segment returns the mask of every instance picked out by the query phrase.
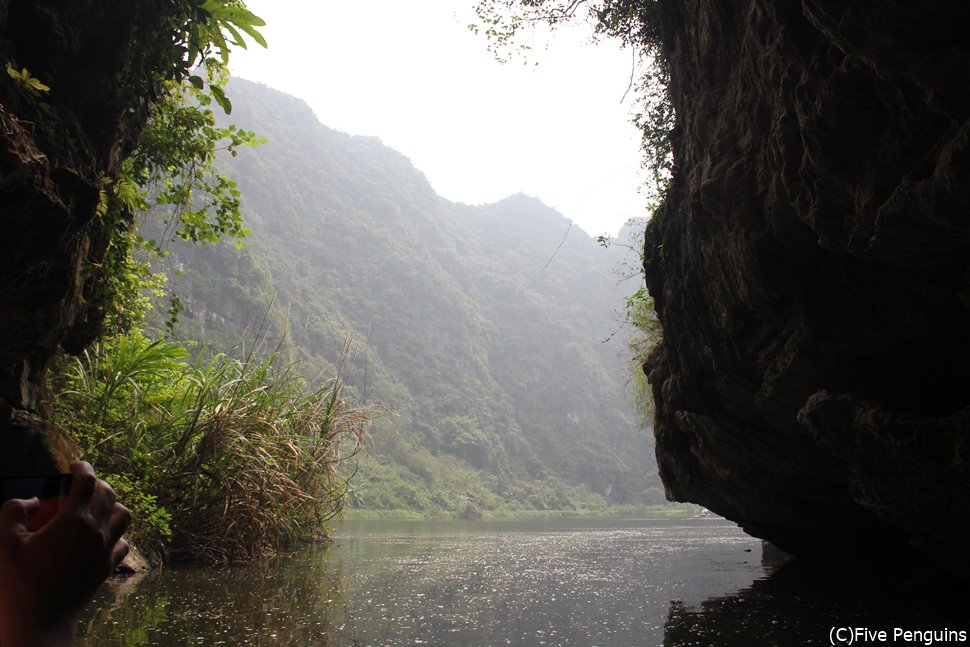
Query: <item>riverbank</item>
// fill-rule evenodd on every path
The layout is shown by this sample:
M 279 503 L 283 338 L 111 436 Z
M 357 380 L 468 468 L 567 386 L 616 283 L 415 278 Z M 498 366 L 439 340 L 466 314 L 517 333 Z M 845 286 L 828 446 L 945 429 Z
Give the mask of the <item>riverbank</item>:
M 369 519 L 408 520 L 408 519 L 443 520 L 463 519 L 468 520 L 531 519 L 580 518 L 640 518 L 644 519 L 689 518 L 700 516 L 705 512 L 702 507 L 691 504 L 668 504 L 666 505 L 620 505 L 583 509 L 549 509 L 545 510 L 525 509 L 502 509 L 481 511 L 480 515 L 470 519 L 467 515 L 444 510 L 430 511 L 417 511 L 405 509 L 384 509 L 350 508 L 344 510 L 343 515 L 347 520 Z

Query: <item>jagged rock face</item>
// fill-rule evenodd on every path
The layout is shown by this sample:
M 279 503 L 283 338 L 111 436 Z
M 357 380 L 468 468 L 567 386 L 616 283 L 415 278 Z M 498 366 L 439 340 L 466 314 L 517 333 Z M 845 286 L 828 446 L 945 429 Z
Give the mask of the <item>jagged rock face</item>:
M 45 376 L 49 361 L 60 345 L 76 352 L 92 339 L 101 321 L 98 298 L 99 265 L 108 243 L 109 224 L 96 217 L 100 180 L 112 177 L 148 115 L 146 105 L 136 91 L 150 89 L 147 80 L 138 77 L 136 88 L 125 74 L 135 76 L 141 52 L 129 47 L 133 34 L 152 25 L 152 9 L 137 9 L 128 0 L 63 2 L 56 0 L 0 1 L 0 233 L 0 469 L 7 471 L 51 470 L 50 454 L 57 445 L 44 420 Z M 51 88 L 49 92 L 33 90 L 4 70 L 7 65 L 16 71 L 26 68 L 30 75 Z M 159 39 L 171 37 L 159 31 L 157 9 L 154 16 Z
M 970 40 L 965 37 L 970 4 L 953 2 L 804 2 L 681 0 L 661 3 L 678 128 L 674 137 L 676 171 L 665 208 L 647 227 L 645 268 L 665 338 L 646 366 L 656 396 L 656 447 L 661 473 L 671 499 L 697 502 L 790 551 L 805 554 L 898 554 L 910 545 L 969 574 L 970 456 Z

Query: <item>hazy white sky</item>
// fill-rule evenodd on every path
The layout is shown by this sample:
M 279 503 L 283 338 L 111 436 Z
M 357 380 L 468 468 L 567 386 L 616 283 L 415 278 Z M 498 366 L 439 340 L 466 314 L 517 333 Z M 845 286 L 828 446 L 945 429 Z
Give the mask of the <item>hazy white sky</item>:
M 629 217 L 645 215 L 638 133 L 630 123 L 631 98 L 621 103 L 631 75 L 632 55 L 614 43 L 590 44 L 588 27 L 532 36 L 535 47 L 528 60 L 498 64 L 487 50 L 484 37 L 472 34 L 466 27 L 473 19 L 474 0 L 352 0 L 247 0 L 247 7 L 268 22 L 263 30 L 270 47 L 233 52 L 231 68 L 235 75 L 263 83 L 306 100 L 325 125 L 354 134 L 373 135 L 410 158 L 439 194 L 453 201 L 475 204 L 493 202 L 516 192 L 532 195 L 558 210 L 592 236 L 616 232 Z

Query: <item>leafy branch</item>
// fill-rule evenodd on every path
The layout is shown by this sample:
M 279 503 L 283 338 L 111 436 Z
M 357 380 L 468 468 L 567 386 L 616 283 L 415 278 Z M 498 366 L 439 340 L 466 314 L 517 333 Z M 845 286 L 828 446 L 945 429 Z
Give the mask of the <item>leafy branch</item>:
M 239 241 L 249 235 L 242 221 L 240 195 L 235 182 L 214 168 L 218 153 L 236 156 L 240 148 L 254 146 L 262 141 L 253 133 L 235 126 L 217 127 L 214 106 L 229 114 L 233 108 L 225 90 L 228 73 L 226 66 L 232 47 L 247 48 L 247 38 L 266 48 L 266 41 L 258 29 L 266 24 L 237 0 L 183 0 L 183 12 L 175 17 L 173 66 L 158 87 L 147 124 L 142 131 L 135 151 L 123 162 L 117 179 L 102 179 L 97 215 L 111 223 L 112 238 L 102 266 L 99 304 L 103 304 L 106 334 L 126 331 L 141 323 L 150 306 L 143 291 L 157 297 L 164 293 L 165 276 L 152 272 L 152 261 L 166 257 L 168 243 L 178 239 L 211 245 L 227 237 Z M 139 213 L 160 219 L 161 226 L 152 228 L 158 235 L 143 236 L 137 224 Z M 174 326 L 182 305 L 174 293 L 170 297 L 168 327 Z
M 18 71 L 10 62 L 6 62 L 6 70 L 9 76 L 19 83 L 33 96 L 38 96 L 43 92 L 50 92 L 50 87 L 43 83 L 37 78 L 32 76 L 26 68 L 22 68 Z
M 175 78 L 180 81 L 186 79 L 196 90 L 204 90 L 208 86 L 212 97 L 228 115 L 232 108 L 221 82 L 213 83 L 194 72 L 201 67 L 223 67 L 228 64 L 232 47 L 249 48 L 243 33 L 265 49 L 268 45 L 258 28 L 265 26 L 265 21 L 248 10 L 243 3 L 236 0 L 206 0 L 200 4 L 194 2 L 184 29 L 183 42 L 177 49 L 184 53 L 176 66 Z

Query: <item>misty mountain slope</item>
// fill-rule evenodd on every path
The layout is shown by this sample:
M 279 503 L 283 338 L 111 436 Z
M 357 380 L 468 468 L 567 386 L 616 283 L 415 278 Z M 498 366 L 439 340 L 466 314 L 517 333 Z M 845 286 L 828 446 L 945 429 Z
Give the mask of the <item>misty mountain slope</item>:
M 275 295 L 270 334 L 280 336 L 287 319 L 285 350 L 309 376 L 339 370 L 358 395 L 382 404 L 389 414 L 375 428 L 374 457 L 358 475 L 361 492 L 382 492 L 381 496 L 360 496 L 362 505 L 449 509 L 466 500 L 481 506 L 569 507 L 586 491 L 610 502 L 639 502 L 659 495 L 651 447 L 626 397 L 622 340 L 603 343 L 616 329 L 622 294 L 612 273 L 622 257 L 617 249 L 605 249 L 555 211 L 522 194 L 485 207 L 454 204 L 436 195 L 425 177 L 404 157 L 373 138 L 352 136 L 322 126 L 303 102 L 265 87 L 238 80 L 232 83 L 233 122 L 266 137 L 268 143 L 224 163 L 243 193 L 245 218 L 253 234 L 243 249 L 177 250 L 177 261 L 187 272 L 176 288 L 187 306 L 181 334 L 226 345 L 257 323 Z M 340 362 L 347 338 L 357 339 L 359 349 L 353 362 Z M 458 480 L 488 492 L 435 495 L 435 489 L 461 489 Z M 417 489 L 404 504 L 380 488 Z

